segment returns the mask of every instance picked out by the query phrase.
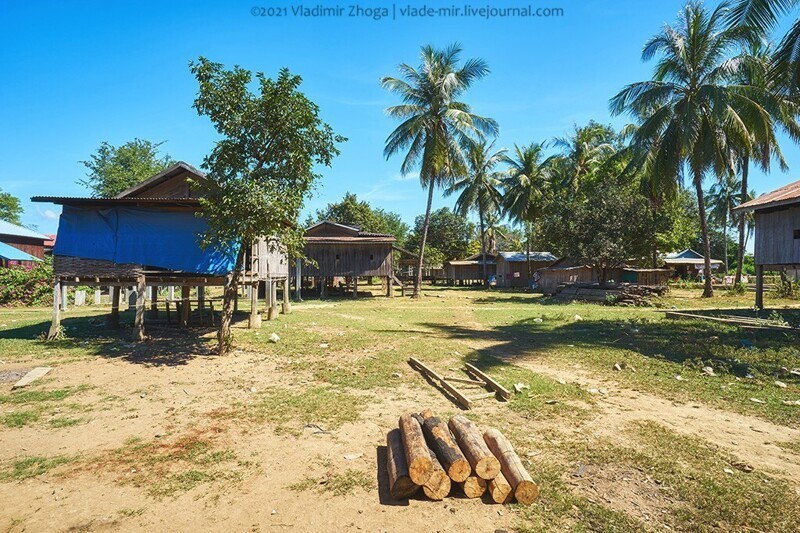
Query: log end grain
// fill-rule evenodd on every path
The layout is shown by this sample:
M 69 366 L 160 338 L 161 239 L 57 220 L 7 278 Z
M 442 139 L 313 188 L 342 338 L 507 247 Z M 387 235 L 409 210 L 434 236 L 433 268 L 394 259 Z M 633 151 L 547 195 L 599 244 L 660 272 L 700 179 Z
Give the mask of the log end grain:
M 442 470 L 434 470 L 426 483 L 422 485 L 423 491 L 428 498 L 432 500 L 439 501 L 445 498 L 450 493 L 451 487 L 451 481 L 447 474 Z
M 487 456 L 478 460 L 475 466 L 475 473 L 482 478 L 486 480 L 494 479 L 501 471 L 501 465 L 498 459 L 492 456 Z
M 513 491 L 511 486 L 501 472 L 500 474 L 488 482 L 488 490 L 492 500 L 496 503 L 506 503 L 513 497 Z
M 526 480 L 522 480 L 516 487 L 514 491 L 514 496 L 517 501 L 518 502 L 525 505 L 529 505 L 538 499 L 539 495 L 539 488 L 537 484 L 532 481 Z
M 452 463 L 448 469 L 447 474 L 454 482 L 463 482 L 467 480 L 472 472 L 472 469 L 469 463 L 466 459 L 459 459 Z
M 467 498 L 479 498 L 487 491 L 487 481 L 477 476 L 469 476 L 463 483 L 459 483 L 462 490 Z

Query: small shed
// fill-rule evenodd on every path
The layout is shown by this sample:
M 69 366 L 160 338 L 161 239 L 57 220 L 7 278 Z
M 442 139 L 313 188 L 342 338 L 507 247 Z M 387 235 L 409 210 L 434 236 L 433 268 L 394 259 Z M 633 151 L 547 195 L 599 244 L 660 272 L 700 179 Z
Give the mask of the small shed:
M 352 283 L 353 298 L 358 296 L 358 279 L 365 277 L 380 277 L 385 280 L 387 296 L 392 296 L 394 282 L 393 249 L 396 239 L 393 235 L 365 232 L 356 227 L 329 221 L 322 221 L 306 229 L 304 236 L 305 243 L 304 254 L 310 261 L 297 261 L 295 268 L 296 287 L 299 293 L 301 287 L 319 287 L 321 296 L 324 296 L 336 277 L 345 278 L 347 284 Z
M 463 285 L 480 284 L 484 283 L 484 263 L 486 266 L 486 275 L 489 277 L 496 276 L 497 270 L 497 262 L 493 254 L 488 253 L 482 256 L 479 252 L 463 259 L 447 261 L 444 264 L 445 276 L 450 284 Z
M 621 272 L 620 281 L 624 283 L 637 284 L 635 285 L 658 287 L 666 286 L 672 272 L 672 269 L 660 269 L 642 268 L 624 267 Z
M 16 261 L 21 261 L 25 263 L 31 263 L 44 258 L 45 248 L 45 242 L 49 240 L 48 237 L 32 230 L 0 219 L 0 243 L 5 244 L 5 256 L 19 256 L 16 258 L 7 257 L 4 261 L 10 261 L 12 265 Z M 12 248 L 23 252 L 24 256 L 15 253 L 6 248 Z
M 208 228 L 205 220 L 196 214 L 201 212 L 200 200 L 192 189 L 192 180 L 205 180 L 205 175 L 190 165 L 180 162 L 113 198 L 35 197 L 31 201 L 52 203 L 63 206 L 53 250 L 54 262 L 54 314 L 51 336 L 57 334 L 60 320 L 59 311 L 64 301 L 65 288 L 70 285 L 108 286 L 112 289 L 110 325 L 118 325 L 120 292 L 123 287 L 136 286 L 136 312 L 134 336 L 143 339 L 145 300 L 148 288 L 181 287 L 181 298 L 175 302 L 181 309 L 179 324 L 189 324 L 190 288 L 198 287 L 197 307 L 202 313 L 205 308 L 205 287 L 224 285 L 226 277 L 233 272 L 242 284 L 250 287 L 251 307 L 250 327 L 257 327 L 260 322 L 257 303 L 259 285 L 269 286 L 268 301 L 271 308 L 276 305 L 276 284 L 282 280 L 284 285 L 284 303 L 288 306 L 288 258 L 274 239 L 262 238 L 248 249 L 243 269 L 235 273 L 235 258 L 239 249 L 238 242 L 222 248 L 201 248 L 197 238 Z M 157 290 L 150 289 L 152 313 L 157 314 Z
M 754 250 L 756 273 L 756 306 L 763 309 L 763 277 L 765 271 L 780 271 L 785 272 L 800 269 L 800 181 L 796 181 L 785 186 L 738 206 L 735 212 L 753 211 L 755 222 L 755 241 Z
M 596 282 L 598 278 L 596 271 L 590 266 L 563 257 L 548 267 L 538 269 L 534 274 L 533 279 L 534 283 L 533 288 L 540 291 L 545 294 L 555 294 L 560 285 L 572 283 L 589 283 Z
M 681 251 L 667 254 L 663 259 L 665 266 L 675 272 L 678 276 L 683 278 L 696 276 L 701 273 L 704 268 L 705 257 L 698 252 L 692 249 L 686 249 Z M 712 271 L 718 269 L 722 264 L 722 260 L 710 259 Z
M 533 273 L 540 269 L 552 265 L 557 259 L 554 255 L 549 252 L 527 252 L 502 251 L 497 253 L 496 257 L 497 269 L 497 285 L 503 287 L 528 287 L 528 258 L 530 258 L 530 271 Z

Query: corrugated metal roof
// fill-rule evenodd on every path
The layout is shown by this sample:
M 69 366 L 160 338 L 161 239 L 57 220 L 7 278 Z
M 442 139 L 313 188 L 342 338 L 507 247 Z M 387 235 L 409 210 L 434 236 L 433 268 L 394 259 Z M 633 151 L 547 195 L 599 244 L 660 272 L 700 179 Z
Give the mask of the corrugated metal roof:
M 12 261 L 32 261 L 37 262 L 41 260 L 31 255 L 5 243 L 0 242 L 0 258 Z
M 785 205 L 800 204 L 800 180 L 798 180 L 740 205 L 733 211 L 745 211 L 765 209 L 772 207 L 776 207 Z
M 179 161 L 164 170 L 153 176 L 119 193 L 115 198 L 120 198 L 127 197 L 139 191 L 150 188 L 184 172 L 188 172 L 200 178 L 205 177 L 205 173 L 183 161 Z
M 704 256 L 692 249 L 686 249 L 679 252 L 674 252 L 667 254 L 664 258 L 665 264 L 672 265 L 698 264 L 704 261 Z M 712 259 L 709 261 L 713 264 L 721 264 L 723 261 Z
M 52 203 L 62 205 L 128 205 L 140 203 L 171 205 L 199 205 L 199 200 L 188 198 L 145 198 L 141 197 L 107 198 L 75 197 L 40 196 L 31 197 L 32 202 Z
M 498 254 L 505 260 L 509 262 L 527 262 L 526 252 L 501 252 Z M 530 260 L 539 262 L 550 261 L 556 261 L 557 259 L 551 252 L 547 252 L 530 251 Z
M 5 235 L 10 235 L 22 237 L 26 237 L 35 239 L 48 240 L 48 237 L 44 235 L 24 227 L 2 220 L 0 220 L 0 234 Z

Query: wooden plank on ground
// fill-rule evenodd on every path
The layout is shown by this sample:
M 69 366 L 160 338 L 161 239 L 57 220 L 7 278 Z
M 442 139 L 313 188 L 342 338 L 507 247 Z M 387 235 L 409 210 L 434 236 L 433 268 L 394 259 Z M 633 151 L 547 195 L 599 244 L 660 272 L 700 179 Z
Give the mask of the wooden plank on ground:
M 511 393 L 500 384 L 473 365 L 466 363 L 465 364 L 468 373 L 479 379 L 485 381 L 488 387 L 496 392 L 499 397 L 504 400 L 507 400 L 511 398 Z
M 23 376 L 23 377 L 12 386 L 12 390 L 13 389 L 24 387 L 37 380 L 41 378 L 51 371 L 53 367 L 36 367 Z
M 444 379 L 448 381 L 467 384 L 474 385 L 482 387 L 486 387 L 487 386 L 486 382 L 473 379 L 445 376 Z
M 437 382 L 458 401 L 459 404 L 466 409 L 471 409 L 471 402 L 464 394 L 438 374 L 418 360 L 412 357 L 407 361 L 411 366 L 432 380 Z
M 736 319 L 716 317 L 685 312 L 673 311 L 667 311 L 665 314 L 666 318 L 675 319 L 687 319 L 685 318 L 705 320 L 735 325 L 742 328 L 747 329 L 780 330 L 778 331 L 796 330 L 790 326 L 782 326 L 767 324 L 754 324 L 749 321 Z

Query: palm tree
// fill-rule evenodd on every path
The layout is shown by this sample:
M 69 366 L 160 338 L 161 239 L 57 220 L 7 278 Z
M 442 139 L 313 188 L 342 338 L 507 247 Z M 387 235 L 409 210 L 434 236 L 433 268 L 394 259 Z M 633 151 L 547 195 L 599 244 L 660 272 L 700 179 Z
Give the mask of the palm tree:
M 471 210 L 477 212 L 479 220 L 481 255 L 483 266 L 483 276 L 484 282 L 488 287 L 488 274 L 486 260 L 486 221 L 490 214 L 494 214 L 499 208 L 501 200 L 500 183 L 497 173 L 492 170 L 499 163 L 505 160 L 506 148 L 493 152 L 494 142 L 488 143 L 484 138 L 476 141 L 468 140 L 465 148 L 468 171 L 464 177 L 455 181 L 446 191 L 446 196 L 460 191 L 455 206 L 455 211 L 462 216 L 466 216 Z
M 771 115 L 774 121 L 796 141 L 800 138 L 800 129 L 795 118 L 799 109 L 794 100 L 786 96 L 776 84 L 771 74 L 774 70 L 770 45 L 759 40 L 749 44 L 740 56 L 741 65 L 736 76 L 736 82 L 761 92 L 761 99 L 772 103 Z M 765 173 L 770 170 L 772 160 L 776 161 L 782 171 L 788 170 L 773 128 L 762 130 L 753 130 L 750 146 L 739 147 L 737 154 L 737 164 L 741 177 L 741 189 L 739 202 L 744 203 L 748 197 L 748 181 L 750 162 L 755 162 Z M 741 282 L 746 236 L 746 217 L 742 214 L 738 214 L 738 250 L 735 283 Z
M 499 125 L 493 120 L 473 114 L 468 105 L 458 100 L 473 82 L 486 76 L 490 70 L 482 59 L 470 59 L 460 65 L 461 46 L 454 44 L 442 50 L 438 50 L 429 45 L 422 47 L 420 66 L 416 69 L 406 64 L 398 66 L 401 78 L 385 77 L 380 80 L 384 88 L 399 95 L 404 103 L 386 109 L 389 116 L 403 121 L 387 138 L 384 153 L 386 159 L 402 151 L 406 151 L 400 171 L 405 175 L 418 167 L 421 185 L 429 190 L 414 289 L 412 297 L 419 298 L 422 280 L 422 270 L 434 190 L 437 187 L 445 187 L 456 178 L 465 174 L 466 162 L 461 146 L 468 137 L 481 138 L 484 134 L 497 135 Z
M 580 179 L 589 174 L 616 152 L 614 145 L 616 134 L 610 127 L 602 125 L 594 121 L 590 121 L 588 125 L 582 127 L 574 126 L 573 131 L 569 136 L 555 138 L 553 142 L 554 147 L 559 148 L 563 154 L 557 159 L 562 175 L 560 186 L 567 188 L 572 188 L 576 187 Z
M 728 242 L 730 222 L 734 216 L 732 213 L 733 209 L 739 205 L 739 200 L 737 194 L 741 187 L 741 182 L 735 178 L 734 173 L 728 173 L 713 185 L 706 195 L 705 199 L 708 210 L 709 220 L 719 226 L 722 230 L 724 241 L 724 254 L 725 274 L 729 271 L 728 250 Z
M 627 111 L 639 121 L 639 126 L 632 136 L 630 143 L 637 147 L 637 164 L 646 165 L 656 178 L 682 180 L 685 168 L 689 173 L 697 196 L 705 260 L 704 268 L 705 282 L 703 297 L 713 296 L 710 260 L 710 246 L 703 187 L 704 176 L 710 171 L 718 177 L 733 171 L 734 159 L 731 154 L 732 147 L 748 146 L 754 130 L 768 128 L 771 124 L 770 113 L 758 102 L 750 88 L 730 84 L 739 62 L 731 60 L 732 52 L 743 47 L 752 34 L 744 29 L 723 27 L 727 8 L 724 3 L 710 12 L 695 2 L 689 2 L 683 9 L 675 26 L 667 25 L 645 44 L 642 55 L 644 61 L 660 56 L 652 80 L 628 85 L 611 100 L 610 107 L 614 116 Z
M 526 252 L 528 280 L 532 276 L 530 259 L 531 243 L 535 221 L 541 214 L 546 193 L 552 178 L 552 157 L 544 158 L 545 143 L 532 143 L 526 146 L 514 145 L 514 156 L 505 159 L 509 166 L 506 177 L 502 180 L 503 193 L 503 210 L 514 221 L 524 226 L 526 235 Z

